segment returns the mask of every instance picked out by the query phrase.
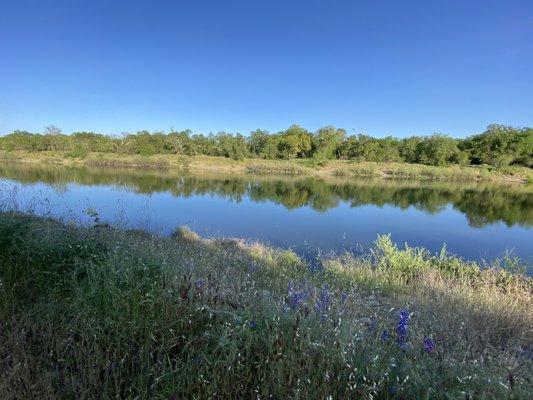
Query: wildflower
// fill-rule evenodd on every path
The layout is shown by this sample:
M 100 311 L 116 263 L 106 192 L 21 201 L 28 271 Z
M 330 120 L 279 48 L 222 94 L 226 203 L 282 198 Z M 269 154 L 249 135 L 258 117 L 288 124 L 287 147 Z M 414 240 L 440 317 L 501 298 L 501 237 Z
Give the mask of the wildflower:
M 400 313 L 400 319 L 396 328 L 397 335 L 398 335 L 397 339 L 398 345 L 402 346 L 407 341 L 408 331 L 408 322 L 410 318 L 410 316 L 409 311 L 404 309 Z
M 386 330 L 382 330 L 381 332 L 380 339 L 383 341 L 387 341 L 389 340 L 391 336 L 389 332 Z
M 249 322 L 249 326 L 251 329 L 255 329 L 257 326 L 256 321 L 252 321 L 254 320 L 250 321 Z
M 306 285 L 302 285 L 296 286 L 291 282 L 289 282 L 288 287 L 288 301 L 290 308 L 294 310 L 300 308 L 305 300 L 309 297 L 309 291 Z
M 290 294 L 289 295 L 289 302 L 292 309 L 295 309 L 299 307 L 303 302 L 305 300 L 303 292 L 296 291 Z
M 326 284 L 324 284 L 320 292 L 319 298 L 318 299 L 315 304 L 315 310 L 319 313 L 324 313 L 329 307 L 330 299 L 329 286 Z
M 435 341 L 428 337 L 424 339 L 423 344 L 424 348 L 427 353 L 432 353 L 435 349 Z

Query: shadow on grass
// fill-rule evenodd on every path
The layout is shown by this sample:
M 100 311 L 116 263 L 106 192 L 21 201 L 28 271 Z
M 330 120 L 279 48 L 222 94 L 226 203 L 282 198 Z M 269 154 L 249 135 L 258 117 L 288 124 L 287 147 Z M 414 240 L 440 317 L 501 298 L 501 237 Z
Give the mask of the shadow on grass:
M 399 267 L 380 267 L 368 259 L 346 259 L 324 260 L 324 271 L 312 272 L 294 253 L 236 240 L 206 240 L 183 228 L 170 238 L 162 238 L 140 231 L 120 231 L 104 225 L 82 228 L 28 215 L 5 213 L 0 214 L 0 375 L 0 397 L 7 399 L 27 398 L 328 398 L 460 398 L 480 396 L 490 398 L 526 398 L 531 391 L 531 360 L 520 356 L 531 342 L 524 335 L 531 327 L 526 306 L 531 305 L 531 294 L 514 284 L 503 291 L 486 280 L 479 279 L 475 289 L 429 268 L 406 280 Z M 398 331 L 400 307 L 409 315 L 409 323 L 403 321 L 405 331 Z M 502 314 L 501 305 L 508 305 L 508 314 Z

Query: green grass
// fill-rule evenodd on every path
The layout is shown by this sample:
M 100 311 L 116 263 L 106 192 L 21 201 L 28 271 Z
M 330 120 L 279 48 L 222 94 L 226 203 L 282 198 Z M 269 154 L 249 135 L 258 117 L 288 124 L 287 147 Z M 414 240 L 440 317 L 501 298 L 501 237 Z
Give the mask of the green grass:
M 305 159 L 283 160 L 264 160 L 255 158 L 239 160 L 221 157 L 200 156 L 188 156 L 165 154 L 147 156 L 115 153 L 100 153 L 54 152 L 0 151 L 0 160 L 63 164 L 67 165 L 78 164 L 105 167 L 118 167 L 151 168 L 182 170 L 194 172 L 229 172 L 271 175 L 304 175 L 326 177 L 371 177 L 389 179 L 405 179 L 445 181 L 476 182 L 480 181 L 533 183 L 533 170 L 527 167 L 513 166 L 502 167 L 484 166 L 465 166 L 453 165 L 438 167 L 418 164 L 362 162 L 343 160 L 323 160 Z
M 183 228 L 167 239 L 139 231 L 118 230 L 95 222 L 94 226 L 82 227 L 28 215 L 6 212 L 0 215 L 0 399 L 184 398 L 369 399 L 529 399 L 533 389 L 533 316 L 532 279 L 516 272 L 521 268 L 520 261 L 509 258 L 484 267 L 463 261 L 444 252 L 435 256 L 422 249 L 396 247 L 388 236 L 380 237 L 368 257 L 343 256 L 321 260 L 319 267 L 313 267 L 291 252 L 233 240 L 206 240 Z M 399 347 L 395 330 L 400 308 L 411 312 L 408 339 Z M 427 353 L 422 344 L 427 337 L 435 341 L 435 351 Z M 390 340 L 381 340 L 383 329 L 391 334 Z

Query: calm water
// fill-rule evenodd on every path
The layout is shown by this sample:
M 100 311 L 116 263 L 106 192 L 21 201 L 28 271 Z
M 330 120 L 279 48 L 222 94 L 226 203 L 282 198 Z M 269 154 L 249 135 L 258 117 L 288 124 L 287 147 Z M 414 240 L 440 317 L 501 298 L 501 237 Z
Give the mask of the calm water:
M 390 233 L 395 242 L 426 247 L 435 253 L 446 243 L 448 250 L 469 259 L 494 258 L 510 250 L 531 264 L 533 259 L 533 190 L 518 186 L 434 184 L 364 180 L 319 180 L 315 178 L 271 178 L 263 176 L 234 176 L 186 175 L 157 171 L 28 165 L 22 164 L 0 164 L 0 205 L 81 222 L 91 221 L 85 212 L 89 208 L 95 209 L 103 220 L 124 226 L 143 228 L 165 234 L 171 233 L 177 226 L 186 225 L 202 235 L 236 237 L 257 240 L 281 247 L 290 247 L 305 256 L 314 256 L 318 252 L 363 251 L 369 247 L 379 234 Z

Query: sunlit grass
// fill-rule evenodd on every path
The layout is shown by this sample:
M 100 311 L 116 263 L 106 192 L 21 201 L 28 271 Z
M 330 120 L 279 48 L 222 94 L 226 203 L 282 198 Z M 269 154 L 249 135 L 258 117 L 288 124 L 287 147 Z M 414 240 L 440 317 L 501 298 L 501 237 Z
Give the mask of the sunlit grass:
M 354 177 L 440 181 L 477 182 L 516 182 L 529 183 L 533 182 L 533 170 L 527 167 L 513 166 L 496 167 L 492 166 L 462 166 L 458 165 L 438 166 L 392 162 L 363 162 L 343 160 L 317 160 L 313 159 L 267 160 L 252 158 L 236 160 L 230 158 L 199 155 L 195 156 L 164 154 L 146 156 L 116 153 L 88 153 L 80 155 L 59 151 L 30 152 L 26 151 L 0 151 L 0 160 L 76 165 L 80 164 L 101 167 L 153 168 L 197 172 L 219 172 L 248 173 L 262 175 L 302 175 L 328 177 Z

